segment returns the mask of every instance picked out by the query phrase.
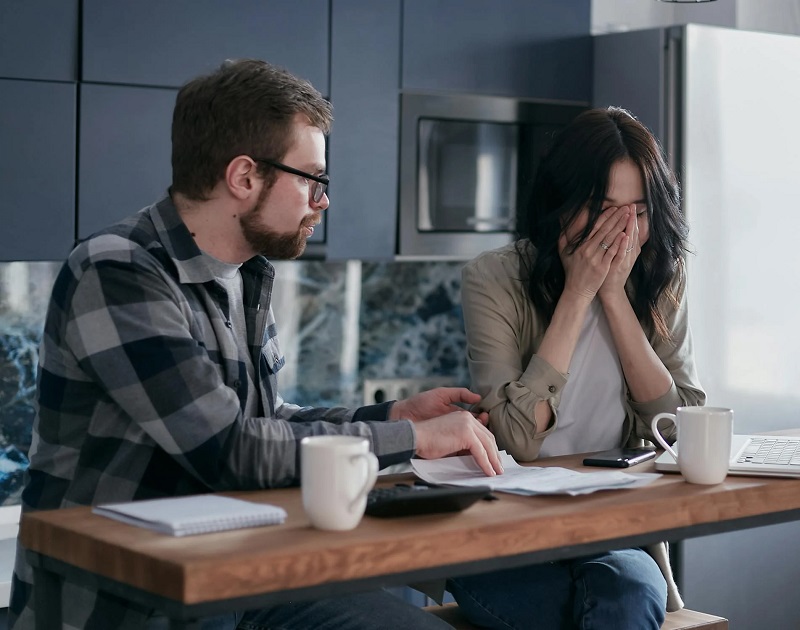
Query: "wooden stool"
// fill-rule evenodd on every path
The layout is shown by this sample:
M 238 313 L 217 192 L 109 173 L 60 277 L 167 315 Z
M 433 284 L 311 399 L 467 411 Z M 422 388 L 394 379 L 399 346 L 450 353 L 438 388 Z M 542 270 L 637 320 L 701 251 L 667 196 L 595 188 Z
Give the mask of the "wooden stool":
M 700 628 L 707 630 L 728 630 L 729 626 L 728 620 L 722 617 L 717 616 L 695 611 L 684 608 L 678 611 L 668 613 L 660 630 L 687 630 Z
M 728 619 L 683 608 L 684 609 L 666 614 L 666 619 L 660 630 L 692 630 L 696 629 L 711 630 L 729 630 Z M 428 606 L 423 609 L 436 616 L 452 626 L 457 630 L 480 630 L 480 628 L 471 624 L 460 614 L 457 604 L 449 603 L 441 606 Z

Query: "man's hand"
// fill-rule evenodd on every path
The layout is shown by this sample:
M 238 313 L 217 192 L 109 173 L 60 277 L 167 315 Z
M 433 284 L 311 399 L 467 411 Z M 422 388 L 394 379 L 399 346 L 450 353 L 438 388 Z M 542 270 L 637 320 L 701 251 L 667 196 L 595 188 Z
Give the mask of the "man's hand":
M 466 452 L 470 453 L 487 476 L 493 476 L 504 473 L 494 436 L 473 414 L 464 410 L 461 410 L 427 420 L 414 422 L 416 437 L 416 454 L 423 459 L 433 459 Z
M 392 406 L 389 415 L 390 420 L 406 419 L 417 422 L 454 412 L 464 410 L 457 403 L 469 405 L 477 404 L 481 400 L 481 396 L 465 388 L 436 388 L 415 395 L 407 399 L 395 402 Z M 488 420 L 487 413 L 472 414 L 485 425 Z

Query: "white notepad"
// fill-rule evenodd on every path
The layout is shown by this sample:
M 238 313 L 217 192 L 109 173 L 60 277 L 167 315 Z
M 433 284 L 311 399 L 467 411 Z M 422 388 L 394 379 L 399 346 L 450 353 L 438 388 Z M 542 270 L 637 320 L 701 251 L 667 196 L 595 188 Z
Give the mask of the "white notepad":
M 282 507 L 209 494 L 101 505 L 95 506 L 92 511 L 97 514 L 138 526 L 175 536 L 182 536 L 266 525 L 283 523 L 287 515 Z

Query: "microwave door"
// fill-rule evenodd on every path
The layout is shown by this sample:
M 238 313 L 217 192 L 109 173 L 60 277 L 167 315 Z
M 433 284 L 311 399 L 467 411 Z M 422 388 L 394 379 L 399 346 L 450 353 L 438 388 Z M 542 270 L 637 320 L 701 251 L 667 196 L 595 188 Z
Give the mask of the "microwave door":
M 518 215 L 518 204 L 528 194 L 541 151 L 548 143 L 553 131 L 561 128 L 587 107 L 583 104 L 513 98 L 500 96 L 403 92 L 401 101 L 399 214 L 398 221 L 398 259 L 469 259 L 484 251 L 504 246 L 513 241 L 517 233 L 517 223 L 525 217 Z
M 434 231 L 433 222 L 431 212 L 431 183 L 428 176 L 429 172 L 430 153 L 432 144 L 432 136 L 435 128 L 429 121 L 421 120 L 418 127 L 418 139 L 419 145 L 417 171 L 417 217 L 418 229 L 423 232 Z
M 417 171 L 417 228 L 423 232 L 478 232 L 507 231 L 513 228 L 513 202 L 516 198 L 518 146 L 518 125 L 480 122 L 423 119 L 419 122 L 418 133 L 419 149 Z
M 483 123 L 478 126 L 477 153 L 475 157 L 475 179 L 474 214 L 466 218 L 467 225 L 480 232 L 512 229 L 514 220 L 512 204 L 517 195 L 516 187 L 517 177 L 518 148 L 515 137 L 517 130 L 515 125 L 497 125 Z

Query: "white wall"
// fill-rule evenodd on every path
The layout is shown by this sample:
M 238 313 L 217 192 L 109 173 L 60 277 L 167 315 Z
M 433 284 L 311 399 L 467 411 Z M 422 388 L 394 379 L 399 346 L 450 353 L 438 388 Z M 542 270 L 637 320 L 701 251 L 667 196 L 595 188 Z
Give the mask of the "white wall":
M 700 23 L 731 27 L 736 27 L 737 0 L 716 0 L 712 2 L 690 3 L 661 2 L 657 0 L 593 0 L 591 7 L 591 30 L 593 34 L 642 29 L 689 23 Z M 786 2 L 786 0 L 770 0 L 775 3 Z
M 736 0 L 736 26 L 741 29 L 800 35 L 800 0 Z
M 800 0 L 715 0 L 710 2 L 688 3 L 662 2 L 655 0 L 592 0 L 591 31 L 595 34 L 690 23 L 709 24 L 751 30 L 791 34 L 800 34 Z

